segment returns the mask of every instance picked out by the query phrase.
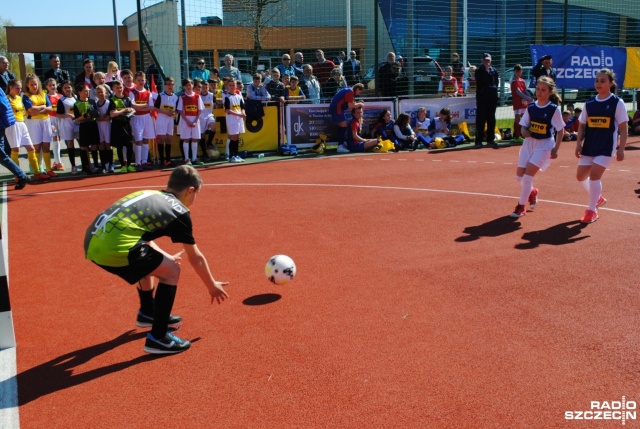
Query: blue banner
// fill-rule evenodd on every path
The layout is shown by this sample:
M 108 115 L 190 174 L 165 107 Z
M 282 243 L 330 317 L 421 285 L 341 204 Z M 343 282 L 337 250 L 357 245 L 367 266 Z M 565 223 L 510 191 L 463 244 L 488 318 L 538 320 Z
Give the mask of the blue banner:
M 615 74 L 618 87 L 622 87 L 625 77 L 627 53 L 625 48 L 594 46 L 562 45 L 531 45 L 532 67 L 536 65 L 543 55 L 552 55 L 552 67 L 556 74 L 557 88 L 574 89 L 593 89 L 595 76 L 600 69 L 607 68 L 613 70 Z

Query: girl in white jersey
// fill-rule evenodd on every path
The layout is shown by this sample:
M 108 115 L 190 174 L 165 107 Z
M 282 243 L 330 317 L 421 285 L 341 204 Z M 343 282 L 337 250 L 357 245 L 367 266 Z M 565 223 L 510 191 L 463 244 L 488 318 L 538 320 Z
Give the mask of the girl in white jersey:
M 577 179 L 589 193 L 589 205 L 581 219 L 581 223 L 592 223 L 598 219 L 597 209 L 608 201 L 603 197 L 601 179 L 604 172 L 612 161 L 615 154 L 617 160 L 621 162 L 624 158 L 624 151 L 628 135 L 627 121 L 628 117 L 623 101 L 615 95 L 616 90 L 615 75 L 610 69 L 601 69 L 596 76 L 594 85 L 597 95 L 587 100 L 579 117 L 579 125 L 575 155 L 579 158 L 577 172 Z
M 526 213 L 525 205 L 528 201 L 531 210 L 538 204 L 538 189 L 533 187 L 533 179 L 539 170 L 543 171 L 551 164 L 551 159 L 555 159 L 564 134 L 564 123 L 561 112 L 557 105 L 561 101 L 556 91 L 555 81 L 547 77 L 541 77 L 537 82 L 535 89 L 537 101 L 529 105 L 525 111 L 520 121 L 522 135 L 525 139 L 520 149 L 516 173 L 516 180 L 522 185 L 518 203 L 511 217 L 523 217 Z M 556 134 L 554 145 L 554 130 Z

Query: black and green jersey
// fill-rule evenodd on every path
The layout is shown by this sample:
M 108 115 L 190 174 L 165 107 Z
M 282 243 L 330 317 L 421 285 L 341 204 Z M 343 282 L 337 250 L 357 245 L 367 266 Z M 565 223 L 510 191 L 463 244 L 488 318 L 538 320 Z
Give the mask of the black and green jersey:
M 83 117 L 84 122 L 95 121 L 99 114 L 98 113 L 96 102 L 92 99 L 81 101 L 83 100 L 77 100 L 74 105 L 73 109 L 75 118 Z
M 192 232 L 192 224 L 189 210 L 173 194 L 163 191 L 145 190 L 132 193 L 122 198 L 98 215 L 86 231 L 84 245 L 86 258 L 101 265 L 112 267 L 121 267 L 129 265 L 129 251 L 140 244 L 164 236 L 170 237 L 173 242 L 188 244 L 196 244 Z

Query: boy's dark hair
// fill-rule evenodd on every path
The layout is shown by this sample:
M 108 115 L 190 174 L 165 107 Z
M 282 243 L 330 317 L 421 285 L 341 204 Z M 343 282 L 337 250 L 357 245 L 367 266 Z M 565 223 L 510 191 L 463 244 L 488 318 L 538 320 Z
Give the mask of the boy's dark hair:
M 214 73 L 219 74 L 219 70 L 215 67 L 213 67 L 210 69 L 210 73 Z
M 135 79 L 136 77 L 136 79 L 141 76 L 145 77 L 146 80 L 146 76 L 145 72 L 141 71 L 137 71 L 134 76 Z
M 86 83 L 82 82 L 79 83 L 75 85 L 75 89 L 76 93 L 79 93 L 84 90 L 84 89 L 87 85 Z
M 578 107 L 577 106 L 574 110 L 574 112 L 582 112 L 582 108 Z
M 193 84 L 194 83 L 192 79 L 188 78 L 184 78 L 182 81 L 182 85 L 183 87 L 189 83 Z
M 133 72 L 129 69 L 125 69 L 123 70 L 122 70 L 120 74 L 122 76 L 120 77 L 127 75 L 133 75 Z
M 351 88 L 355 91 L 357 89 L 359 89 L 364 90 L 365 88 L 363 84 L 362 83 L 358 83 L 356 84 Z
M 123 84 L 122 82 L 118 80 L 113 80 L 115 81 L 110 82 L 110 84 L 112 87 L 117 86 L 122 86 Z
M 514 72 L 515 71 L 523 70 L 522 66 L 520 64 L 516 64 L 513 68 Z
M 172 191 L 181 192 L 193 186 L 197 191 L 202 187 L 203 181 L 196 169 L 191 166 L 185 165 L 181 165 L 173 170 L 168 181 L 167 188 Z

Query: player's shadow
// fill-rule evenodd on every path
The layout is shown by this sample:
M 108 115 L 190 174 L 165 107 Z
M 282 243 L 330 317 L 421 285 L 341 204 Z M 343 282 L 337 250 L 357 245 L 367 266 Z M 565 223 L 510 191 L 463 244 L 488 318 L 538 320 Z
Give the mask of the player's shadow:
M 533 231 L 523 234 L 522 239 L 527 241 L 515 245 L 515 248 L 523 250 L 536 248 L 542 244 L 555 245 L 561 245 L 570 244 L 591 237 L 588 235 L 577 237 L 587 225 L 575 220 L 555 225 L 544 230 Z
M 468 242 L 477 240 L 482 237 L 495 237 L 511 233 L 521 229 L 521 223 L 517 220 L 519 219 L 508 216 L 503 216 L 480 225 L 466 227 L 463 231 L 464 235 L 455 239 L 456 242 Z
M 281 295 L 273 293 L 267 293 L 265 294 L 261 294 L 252 296 L 247 298 L 243 300 L 243 304 L 249 306 L 256 306 L 270 304 L 277 301 L 281 299 Z
M 147 332 L 138 332 L 134 330 L 130 330 L 111 340 L 62 355 L 52 360 L 25 371 L 17 375 L 18 395 L 19 405 L 25 405 L 43 396 L 88 382 L 107 375 L 126 369 L 135 365 L 167 355 L 160 355 L 144 354 L 130 360 L 109 365 L 84 372 L 80 371 L 79 367 L 92 359 L 117 347 L 132 341 L 140 340 L 146 336 Z M 0 384 L 0 391 L 4 390 L 2 384 L 11 381 L 7 380 Z M 198 337 L 190 342 L 199 341 Z

